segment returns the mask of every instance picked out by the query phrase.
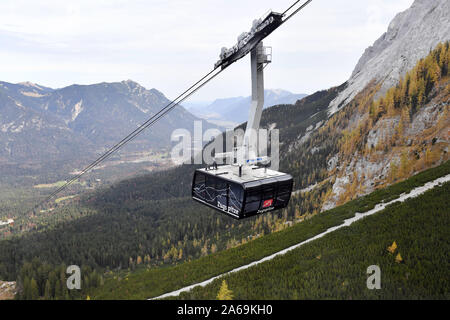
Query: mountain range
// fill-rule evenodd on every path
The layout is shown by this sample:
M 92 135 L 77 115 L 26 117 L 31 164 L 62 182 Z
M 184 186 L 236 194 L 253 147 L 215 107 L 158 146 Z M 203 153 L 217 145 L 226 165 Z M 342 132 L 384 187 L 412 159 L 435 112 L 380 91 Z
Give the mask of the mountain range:
M 342 84 L 313 93 L 294 103 L 265 108 L 260 126 L 280 129 L 280 170 L 291 174 L 294 179 L 294 190 L 288 208 L 237 222 L 190 200 L 192 177 L 195 166 L 184 165 L 138 177 L 126 179 L 109 187 L 81 195 L 70 194 L 72 201 L 50 203 L 39 213 L 30 213 L 5 229 L 1 235 L 8 240 L 0 242 L 0 277 L 19 280 L 19 287 L 27 279 L 39 278 L 40 296 L 44 295 L 46 284 L 42 274 L 60 274 L 51 267 L 75 262 L 90 270 L 105 271 L 106 284 L 103 288 L 94 277 L 88 279 L 90 285 L 100 287 L 100 297 L 146 298 L 174 290 L 245 265 L 299 242 L 304 241 L 382 203 L 387 203 L 414 188 L 449 174 L 450 36 L 449 28 L 450 4 L 448 0 L 416 0 L 410 8 L 396 16 L 385 33 L 363 53 L 349 80 Z M 330 237 L 310 243 L 318 245 L 315 250 L 294 252 L 300 258 L 292 260 L 277 259 L 266 268 L 272 273 L 306 261 L 306 265 L 290 270 L 296 279 L 318 279 L 324 275 L 336 280 L 336 292 L 329 290 L 330 280 L 317 283 L 323 292 L 331 294 L 326 298 L 366 296 L 367 291 L 363 280 L 357 285 L 350 280 L 357 274 L 364 274 L 373 257 L 361 255 L 373 252 L 386 263 L 398 283 L 392 291 L 395 297 L 429 297 L 433 294 L 416 291 L 418 287 L 425 286 L 423 268 L 415 266 L 425 257 L 434 257 L 432 263 L 446 263 L 445 221 L 445 194 L 448 184 L 434 195 L 427 193 L 407 207 L 380 214 L 332 235 L 336 248 L 330 251 Z M 64 124 L 75 115 L 80 118 L 78 100 L 71 101 L 72 111 L 64 116 L 56 111 L 51 114 Z M 397 239 L 404 261 L 395 261 L 385 249 Z M 280 284 L 268 281 L 267 275 L 258 280 L 261 285 L 258 294 L 268 292 Z M 295 298 L 290 279 L 286 277 L 280 297 Z M 335 261 L 350 277 L 340 280 L 341 273 L 332 273 L 328 263 Z M 446 294 L 448 287 L 444 282 L 434 281 L 432 291 Z M 445 269 L 428 264 L 426 271 L 440 270 L 434 279 L 445 278 Z M 317 297 L 309 285 L 298 286 L 308 298 Z M 64 296 L 57 279 L 48 286 L 55 286 L 54 297 Z M 417 284 L 407 294 L 398 288 L 406 284 Z M 350 245 L 341 245 L 349 237 L 341 232 L 354 233 Z M 21 128 L 19 123 L 5 129 L 12 134 Z M 30 94 L 48 95 L 47 87 Z M 21 109 L 12 99 L 7 108 Z M 152 295 L 138 295 L 135 291 L 151 291 Z M 74 298 L 85 299 L 88 289 Z M 426 225 L 419 238 L 414 237 Z M 439 201 L 440 207 L 433 206 L 434 201 Z M 426 246 L 416 245 L 426 241 Z
M 248 115 L 251 102 L 251 96 L 245 97 L 239 97 L 223 98 L 214 100 L 213 102 L 209 104 L 192 105 L 187 109 L 197 116 L 208 120 L 212 122 L 219 123 L 228 122 L 228 125 L 234 125 L 244 122 L 248 119 Z M 272 106 L 286 104 L 292 104 L 306 96 L 306 94 L 295 94 L 285 90 L 279 89 L 266 89 L 264 92 L 264 104 L 263 108 L 267 108 Z
M 73 85 L 59 89 L 53 89 L 28 82 L 15 84 L 0 81 L 0 163 L 44 162 L 57 159 L 70 159 L 85 155 L 90 157 L 103 151 L 117 142 L 170 102 L 161 92 L 155 89 L 148 90 L 134 81 L 129 80 L 115 83 L 101 83 L 90 85 Z M 170 147 L 170 136 L 172 131 L 178 128 L 193 130 L 193 122 L 199 119 L 178 105 L 173 111 L 126 146 L 125 152 L 165 148 Z M 203 121 L 204 128 L 217 127 Z

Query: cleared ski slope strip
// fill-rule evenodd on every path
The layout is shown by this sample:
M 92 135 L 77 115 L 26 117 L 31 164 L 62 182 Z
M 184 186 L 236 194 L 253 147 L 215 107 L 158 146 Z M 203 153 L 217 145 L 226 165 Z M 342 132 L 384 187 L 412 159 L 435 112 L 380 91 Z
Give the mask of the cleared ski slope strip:
M 385 209 L 387 206 L 396 202 L 403 202 L 408 199 L 416 197 L 440 184 L 450 181 L 450 174 L 429 182 L 422 186 L 414 188 L 408 193 L 403 193 L 398 198 L 386 203 L 377 204 L 373 209 L 363 213 L 355 213 L 354 217 L 344 220 L 343 224 L 327 229 L 326 231 L 311 238 L 261 259 L 234 269 L 230 271 L 211 278 L 202 282 L 197 283 L 172 292 L 167 293 L 148 300 L 162 299 L 167 297 L 176 296 L 183 292 L 187 292 L 198 286 L 202 286 L 203 287 L 209 284 L 215 280 L 226 275 L 243 270 L 273 259 L 278 256 L 283 255 L 290 251 L 295 249 L 305 244 L 320 238 L 331 232 L 350 225 L 356 221 Z

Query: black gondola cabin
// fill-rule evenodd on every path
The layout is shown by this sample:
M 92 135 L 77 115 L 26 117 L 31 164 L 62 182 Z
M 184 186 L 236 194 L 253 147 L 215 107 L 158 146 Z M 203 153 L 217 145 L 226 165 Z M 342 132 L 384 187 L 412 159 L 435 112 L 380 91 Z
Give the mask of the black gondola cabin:
M 213 169 L 197 169 L 194 175 L 192 187 L 192 198 L 201 203 L 209 206 L 236 219 L 240 219 L 286 207 L 290 199 L 293 185 L 292 175 L 254 166 L 250 168 L 252 174 L 245 174 L 240 176 L 234 173 L 231 165 L 226 165 Z

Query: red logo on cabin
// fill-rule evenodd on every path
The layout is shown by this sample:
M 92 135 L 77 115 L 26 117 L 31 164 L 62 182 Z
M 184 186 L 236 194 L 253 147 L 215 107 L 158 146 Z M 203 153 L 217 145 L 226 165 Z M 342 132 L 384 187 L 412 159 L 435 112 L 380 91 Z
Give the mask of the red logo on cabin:
M 264 200 L 263 204 L 263 208 L 269 207 L 272 206 L 273 203 L 273 199 L 268 199 L 270 200 Z

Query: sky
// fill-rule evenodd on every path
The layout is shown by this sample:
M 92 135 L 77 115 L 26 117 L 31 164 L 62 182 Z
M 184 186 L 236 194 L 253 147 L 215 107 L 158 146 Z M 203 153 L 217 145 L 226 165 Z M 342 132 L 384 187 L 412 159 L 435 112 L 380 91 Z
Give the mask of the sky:
M 0 80 L 14 83 L 28 81 L 54 88 L 59 88 L 73 84 L 91 84 L 101 82 L 112 82 L 132 79 L 148 89 L 156 88 L 170 98 L 174 98 L 211 69 L 218 58 L 222 46 L 230 47 L 234 45 L 239 34 L 250 29 L 252 21 L 270 10 L 283 13 L 295 0 L 197 0 L 193 1 L 169 0 L 80 0 L 76 1 L 36 0 L 1 0 L 0 8 Z M 310 93 L 338 85 L 347 80 L 363 51 L 386 31 L 389 23 L 397 13 L 410 7 L 414 0 L 313 0 L 309 5 L 264 40 L 264 45 L 273 47 L 273 61 L 265 70 L 265 88 L 283 89 L 296 93 Z M 190 102 L 211 101 L 218 98 L 250 95 L 250 59 L 246 57 L 233 65 L 192 97 Z

